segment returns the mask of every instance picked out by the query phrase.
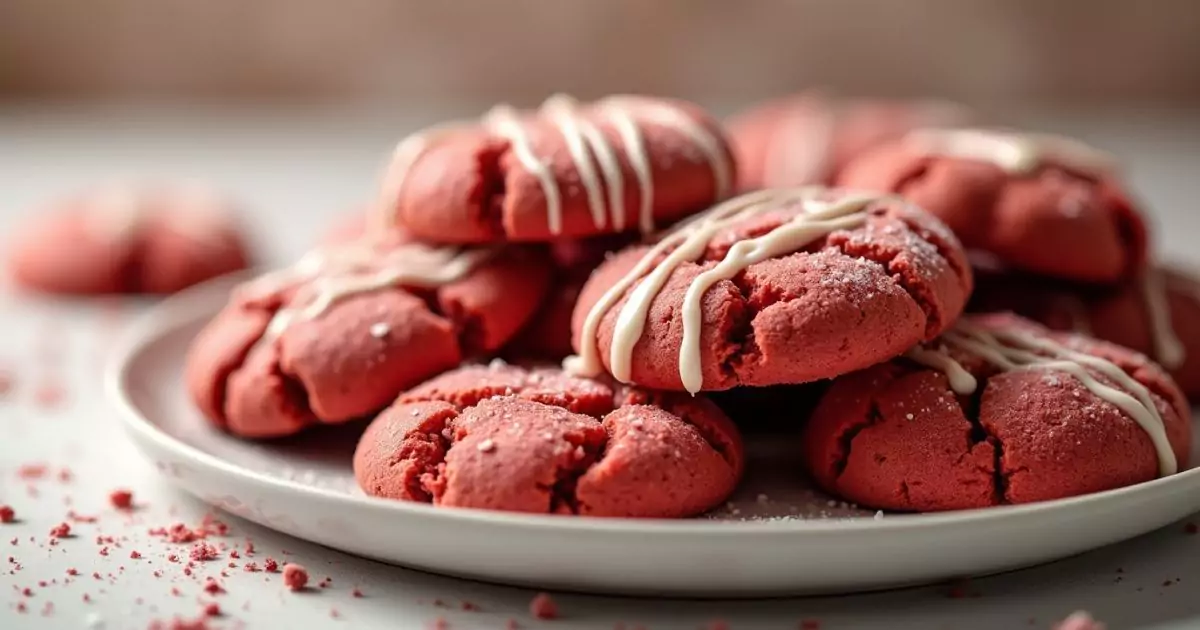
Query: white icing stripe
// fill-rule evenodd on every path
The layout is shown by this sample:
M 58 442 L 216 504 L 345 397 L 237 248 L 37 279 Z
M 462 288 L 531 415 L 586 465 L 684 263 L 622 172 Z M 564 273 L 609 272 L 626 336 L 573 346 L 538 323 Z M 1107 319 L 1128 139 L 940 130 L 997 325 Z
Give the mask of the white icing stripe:
M 910 133 L 905 141 L 919 153 L 990 162 L 1013 175 L 1027 175 L 1047 163 L 1055 163 L 1087 175 L 1099 177 L 1115 172 L 1118 165 L 1112 156 L 1077 140 L 1048 134 L 1030 133 L 1014 133 L 976 129 L 922 129 Z
M 650 124 L 671 128 L 680 134 L 701 153 L 712 169 L 715 185 L 714 199 L 725 198 L 732 183 L 732 166 L 722 139 L 681 109 L 669 103 L 634 97 L 611 97 L 584 108 L 568 95 L 553 95 L 533 115 L 551 124 L 562 136 L 586 197 L 593 222 L 599 229 L 610 225 L 615 232 L 624 230 L 627 222 L 624 197 L 626 181 L 620 158 L 622 152 L 636 178 L 639 191 L 638 227 L 646 235 L 654 231 L 654 185 L 649 153 L 643 138 L 643 126 Z M 555 235 L 562 233 L 563 193 L 551 166 L 535 153 L 528 126 L 532 121 L 510 106 L 501 103 L 484 115 L 480 122 L 489 132 L 507 140 L 519 166 L 537 178 L 546 200 L 548 230 Z M 377 230 L 385 230 L 395 225 L 401 194 L 412 166 L 440 139 L 466 127 L 469 123 L 454 122 L 414 134 L 401 141 L 394 152 L 383 189 L 384 200 L 370 224 Z M 622 144 L 620 152 L 597 123 L 604 119 L 612 125 Z
M 1186 350 L 1175 332 L 1171 318 L 1166 286 L 1162 269 L 1152 268 L 1146 271 L 1141 280 L 1141 289 L 1147 313 L 1155 358 L 1164 367 L 1170 370 L 1180 367 L 1186 358 Z
M 450 247 L 435 247 L 414 243 L 395 246 L 381 253 L 372 240 L 365 238 L 350 243 L 312 251 L 289 267 L 265 274 L 246 283 L 241 290 L 252 297 L 272 294 L 297 285 L 304 285 L 290 301 L 290 305 L 279 309 L 271 319 L 264 334 L 264 339 L 276 338 L 296 321 L 315 319 L 337 302 L 350 296 L 396 286 L 432 288 L 456 281 L 496 253 L 492 248 L 463 249 Z
M 548 166 L 534 154 L 530 138 L 516 110 L 508 105 L 497 105 L 483 119 L 484 125 L 494 133 L 506 139 L 511 143 L 512 151 L 523 168 L 538 179 L 546 201 L 548 230 L 557 236 L 562 230 L 562 210 L 561 193 L 555 180 L 554 174 Z
M 1137 423 L 1150 438 L 1158 457 L 1160 475 L 1169 475 L 1178 471 L 1178 464 L 1166 432 L 1165 424 L 1148 389 L 1118 366 L 1102 358 L 1073 350 L 1050 339 L 1019 330 L 1012 330 L 978 323 L 971 318 L 963 318 L 937 342 L 939 347 L 918 347 L 905 354 L 911 360 L 946 373 L 951 387 L 957 394 L 966 395 L 975 392 L 978 383 L 945 349 L 950 347 L 982 359 L 1003 371 L 1030 369 L 1065 372 L 1073 376 L 1095 395 L 1118 408 Z M 1101 374 L 1122 388 L 1117 389 L 1095 378 L 1089 369 Z
M 680 376 L 686 390 L 695 393 L 703 387 L 700 359 L 701 305 L 703 296 L 712 285 L 722 279 L 730 278 L 754 263 L 796 251 L 835 230 L 852 228 L 864 223 L 866 206 L 881 197 L 870 195 L 852 195 L 832 202 L 823 200 L 831 194 L 825 188 L 806 188 L 758 191 L 732 199 L 686 221 L 666 234 L 646 252 L 634 267 L 603 294 L 587 314 L 580 335 L 580 355 L 568 359 L 565 364 L 568 370 L 580 374 L 595 375 L 603 370 L 597 339 L 600 323 L 613 306 L 628 292 L 628 298 L 618 313 L 609 354 L 609 370 L 619 381 L 628 382 L 631 378 L 633 349 L 643 333 L 651 304 L 680 264 L 700 259 L 717 233 L 739 222 L 790 203 L 805 203 L 805 212 L 765 234 L 736 243 L 718 264 L 697 276 L 690 285 L 681 304 L 684 336 L 679 359 Z

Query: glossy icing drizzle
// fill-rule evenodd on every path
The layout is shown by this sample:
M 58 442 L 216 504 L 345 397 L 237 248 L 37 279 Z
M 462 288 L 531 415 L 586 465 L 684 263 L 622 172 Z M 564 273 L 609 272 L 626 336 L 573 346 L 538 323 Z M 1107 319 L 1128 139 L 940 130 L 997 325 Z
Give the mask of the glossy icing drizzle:
M 508 141 L 517 164 L 537 179 L 546 201 L 548 230 L 555 235 L 562 233 L 562 190 L 546 158 L 536 154 L 530 126 L 536 122 L 548 122 L 563 138 L 585 194 L 594 224 L 599 228 L 611 227 L 615 232 L 625 230 L 625 179 L 621 158 L 626 161 L 633 172 L 639 192 L 638 227 L 644 234 L 655 230 L 653 214 L 654 194 L 653 169 L 643 135 L 646 125 L 667 127 L 684 137 L 708 164 L 713 173 L 716 199 L 725 198 L 732 184 L 732 165 L 721 139 L 685 111 L 668 102 L 630 96 L 613 96 L 584 107 L 566 94 L 549 97 L 532 115 L 503 104 L 495 106 L 476 123 L 456 122 L 432 128 L 407 137 L 395 149 L 384 195 L 391 203 L 382 204 L 373 225 L 377 229 L 386 229 L 394 220 L 395 203 L 399 199 L 412 166 L 430 149 L 451 136 L 479 123 L 491 133 Z M 619 148 L 600 126 L 601 121 L 611 126 L 620 142 Z
M 1186 350 L 1175 332 L 1170 313 L 1166 285 L 1162 270 L 1150 267 L 1144 274 L 1139 283 L 1147 313 L 1155 358 L 1164 368 L 1171 369 L 1179 367 L 1186 358 Z
M 702 324 L 701 298 L 719 280 L 732 278 L 752 264 L 799 250 L 834 231 L 858 227 L 866 221 L 868 205 L 879 199 L 880 195 L 835 193 L 819 187 L 757 191 L 729 200 L 695 216 L 663 235 L 627 274 L 606 291 L 588 313 L 581 331 L 581 354 L 566 360 L 565 367 L 576 374 L 595 375 L 602 371 L 597 338 L 600 322 L 612 307 L 628 292 L 628 298 L 618 313 L 609 356 L 610 373 L 621 382 L 630 382 L 633 347 L 642 336 L 651 304 L 675 270 L 685 263 L 701 259 L 715 235 L 741 222 L 790 203 L 804 204 L 804 212 L 764 234 L 736 242 L 716 265 L 699 274 L 688 287 L 682 302 L 683 338 L 679 359 L 680 378 L 686 390 L 694 394 L 702 388 L 703 378 L 700 362 L 700 340 Z
M 1115 364 L 1099 357 L 1074 350 L 1051 339 L 1022 330 L 989 325 L 965 316 L 935 343 L 916 347 L 905 354 L 909 359 L 945 373 L 952 390 L 961 395 L 970 395 L 979 386 L 976 380 L 947 350 L 952 349 L 981 359 L 1003 371 L 1030 369 L 1064 372 L 1073 376 L 1095 395 L 1118 408 L 1137 423 L 1150 437 L 1158 456 L 1160 476 L 1177 472 L 1178 465 L 1167 435 L 1164 422 L 1148 389 Z M 1110 386 L 1093 376 L 1092 372 L 1098 373 L 1119 387 Z
M 296 321 L 316 319 L 336 302 L 350 296 L 396 286 L 431 288 L 457 281 L 495 253 L 493 248 L 472 248 L 438 247 L 415 243 L 380 248 L 373 240 L 365 238 L 349 243 L 311 251 L 291 266 L 265 274 L 243 285 L 240 290 L 251 296 L 269 295 L 297 285 L 303 285 L 285 307 L 280 308 L 271 319 L 264 334 L 265 339 L 277 337 Z
M 1049 134 L 1008 132 L 979 129 L 922 129 L 910 133 L 905 140 L 920 153 L 991 162 L 1012 175 L 1027 175 L 1047 163 L 1056 163 L 1088 176 L 1099 177 L 1113 172 L 1118 168 L 1113 157 L 1078 140 Z

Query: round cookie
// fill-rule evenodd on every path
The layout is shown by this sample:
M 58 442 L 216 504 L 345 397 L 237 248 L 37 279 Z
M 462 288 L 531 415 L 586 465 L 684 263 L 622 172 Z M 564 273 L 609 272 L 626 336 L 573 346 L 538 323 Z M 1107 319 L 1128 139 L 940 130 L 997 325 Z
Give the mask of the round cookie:
M 838 186 L 898 193 L 945 221 L 967 248 L 988 252 L 1010 268 L 1081 282 L 1107 283 L 1129 278 L 1139 273 L 1146 263 L 1147 239 L 1145 223 L 1120 184 L 1114 158 L 1075 140 L 1042 134 L 966 129 L 914 131 L 903 139 L 872 150 L 850 163 L 837 178 Z
M 736 178 L 733 158 L 719 124 L 698 107 L 682 101 L 634 96 L 613 96 L 586 105 L 556 94 L 535 111 L 519 111 L 507 105 L 498 105 L 476 121 L 452 123 L 424 130 L 406 138 L 398 146 L 387 169 L 381 198 L 373 218 L 373 227 L 384 231 L 398 225 L 416 236 L 438 242 L 487 243 L 502 241 L 542 242 L 631 231 L 647 232 L 704 208 L 727 195 Z
M 128 293 L 170 294 L 211 278 L 248 267 L 249 255 L 230 203 L 205 188 L 180 184 L 113 185 L 81 192 L 57 202 L 19 227 L 11 237 L 7 266 L 14 282 L 24 288 L 51 293 L 87 295 Z
M 373 413 L 390 403 L 400 391 L 459 364 L 464 358 L 497 350 L 512 337 L 536 310 L 548 288 L 549 274 L 544 260 L 537 252 L 512 248 L 468 249 L 432 246 L 396 239 L 390 242 L 362 240 L 315 250 L 289 268 L 267 274 L 237 288 L 228 306 L 196 337 L 188 354 L 185 379 L 192 399 L 212 422 L 238 436 L 262 438 L 289 435 L 317 423 L 340 423 Z
M 843 498 L 871 508 L 910 511 L 952 510 L 1057 499 L 1136 484 L 1185 469 L 1191 443 L 1191 420 L 1187 403 L 1170 378 L 1143 355 L 1112 344 L 1077 335 L 1056 333 L 1011 314 L 965 316 L 938 341 L 916 347 L 903 357 L 835 380 L 817 407 L 804 431 L 805 465 L 820 486 Z
M 762 103 L 727 120 L 727 127 L 739 168 L 739 188 L 747 190 L 833 183 L 837 173 L 854 158 L 873 147 L 900 138 L 916 128 L 957 126 L 965 124 L 974 117 L 964 106 L 942 101 L 884 101 L 841 99 L 813 91 Z
M 816 188 L 759 190 L 723 203 L 662 235 L 656 244 L 630 247 L 605 262 L 585 285 L 573 317 L 574 344 L 579 354 L 567 363 L 574 373 L 592 375 L 607 371 L 621 381 L 658 389 L 696 391 L 810 382 L 863 368 L 898 355 L 919 341 L 935 338 L 958 317 L 971 290 L 971 271 L 957 240 L 938 220 L 896 197 Z
M 517 360 L 528 359 L 560 361 L 572 353 L 571 332 L 572 315 L 581 290 L 592 272 L 612 252 L 631 243 L 633 239 L 628 234 L 553 242 L 549 248 L 550 257 L 554 264 L 554 279 L 549 295 L 538 312 L 505 349 L 504 355 Z
M 1182 270 L 1169 267 L 1152 267 L 1138 277 L 1110 286 L 1097 286 L 1057 281 L 1040 276 L 995 270 L 983 270 L 976 266 L 977 288 L 967 309 L 975 312 L 1010 311 L 1034 320 L 1054 330 L 1078 332 L 1133 349 L 1149 356 L 1166 370 L 1189 398 L 1200 396 L 1200 281 Z
M 699 515 L 723 503 L 733 491 L 743 471 L 744 451 L 737 428 L 714 404 L 702 398 L 644 391 L 566 375 L 559 369 L 528 369 L 497 362 L 487 366 L 467 366 L 442 375 L 402 395 L 373 421 L 360 440 L 353 460 L 358 484 L 368 495 L 447 506 L 535 513 L 573 514 L 590 516 L 678 518 Z

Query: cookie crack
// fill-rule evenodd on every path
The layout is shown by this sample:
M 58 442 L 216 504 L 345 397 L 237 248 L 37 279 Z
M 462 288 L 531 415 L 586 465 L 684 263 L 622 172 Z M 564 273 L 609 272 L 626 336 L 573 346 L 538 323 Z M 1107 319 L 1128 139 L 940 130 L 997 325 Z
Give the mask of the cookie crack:
M 598 445 L 590 445 L 578 435 L 568 433 L 563 435 L 563 439 L 571 446 L 569 452 L 563 454 L 556 463 L 553 484 L 537 484 L 538 488 L 548 493 L 550 501 L 549 513 L 559 513 L 568 512 L 575 515 L 579 514 L 585 507 L 578 499 L 576 489 L 579 479 L 596 464 L 602 460 L 607 451 L 608 438 Z
M 833 464 L 835 481 L 840 478 L 848 465 L 852 453 L 854 440 L 864 430 L 872 426 L 880 424 L 884 421 L 878 402 L 873 398 L 870 403 L 867 413 L 862 422 L 856 423 L 846 428 L 838 437 L 838 457 Z
M 831 239 L 827 247 L 847 257 L 859 259 L 876 264 L 896 285 L 906 292 L 923 313 L 926 319 L 925 334 L 927 339 L 935 336 L 941 332 L 943 317 L 941 305 L 929 297 L 918 283 L 911 282 L 905 274 L 893 268 L 895 261 L 903 254 L 903 250 L 887 252 L 880 252 L 866 246 L 860 247 L 852 247 L 852 243 L 847 238 L 850 232 L 843 232 L 838 239 Z M 940 260 L 946 260 L 934 244 L 930 243 Z M 911 232 L 916 238 L 922 238 L 918 232 Z M 840 233 L 835 233 L 832 237 Z
M 991 474 L 994 495 L 998 504 L 1009 504 L 1007 494 L 1009 477 L 1019 471 L 1005 471 L 1003 466 L 1004 458 L 1004 442 L 983 424 L 981 417 L 982 400 L 990 379 L 990 374 L 975 375 L 977 385 L 971 394 L 957 396 L 962 415 L 972 427 L 968 437 L 968 446 L 962 457 L 968 456 L 976 445 L 987 442 L 992 448 L 993 456 Z
M 506 141 L 497 141 L 484 148 L 477 156 L 477 167 L 480 180 L 479 193 L 479 217 L 484 227 L 494 236 L 504 236 L 507 232 L 504 225 L 504 208 L 507 197 L 507 170 L 503 164 L 503 158 L 512 153 L 511 144 Z

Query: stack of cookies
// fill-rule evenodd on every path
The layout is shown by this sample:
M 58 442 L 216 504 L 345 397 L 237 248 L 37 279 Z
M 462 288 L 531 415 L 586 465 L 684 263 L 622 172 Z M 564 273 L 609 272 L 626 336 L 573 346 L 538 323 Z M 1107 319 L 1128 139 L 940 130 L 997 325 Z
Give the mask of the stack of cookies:
M 821 154 L 831 151 L 829 129 L 781 136 L 721 124 L 693 104 L 649 97 L 610 97 L 587 105 L 559 95 L 530 112 L 499 105 L 476 121 L 450 123 L 414 134 L 398 144 L 377 197 L 352 229 L 288 266 L 245 283 L 195 341 L 188 358 L 187 383 L 195 403 L 214 424 L 240 437 L 283 437 L 316 425 L 371 419 L 352 462 L 359 485 L 367 495 L 453 507 L 617 517 L 690 517 L 720 506 L 736 489 L 747 463 L 738 426 L 708 394 L 735 389 L 751 400 L 766 386 L 827 382 L 815 410 L 796 405 L 791 423 L 803 427 L 804 460 L 794 463 L 798 484 L 805 468 L 822 488 L 864 507 L 911 511 L 955 509 L 1058 498 L 1128 485 L 1182 470 L 1190 447 L 1191 425 L 1186 401 L 1167 373 L 1140 353 L 1082 335 L 1055 332 L 1010 314 L 964 315 L 975 282 L 967 246 L 1015 268 L 1079 280 L 1116 283 L 1145 276 L 1144 230 L 1102 155 L 1068 139 L 973 130 L 887 129 L 814 177 L 809 159 L 795 182 L 836 180 L 842 187 L 768 187 L 738 174 L 742 162 L 787 173 L 753 156 L 764 138 Z M 900 127 L 931 122 L 913 114 Z

